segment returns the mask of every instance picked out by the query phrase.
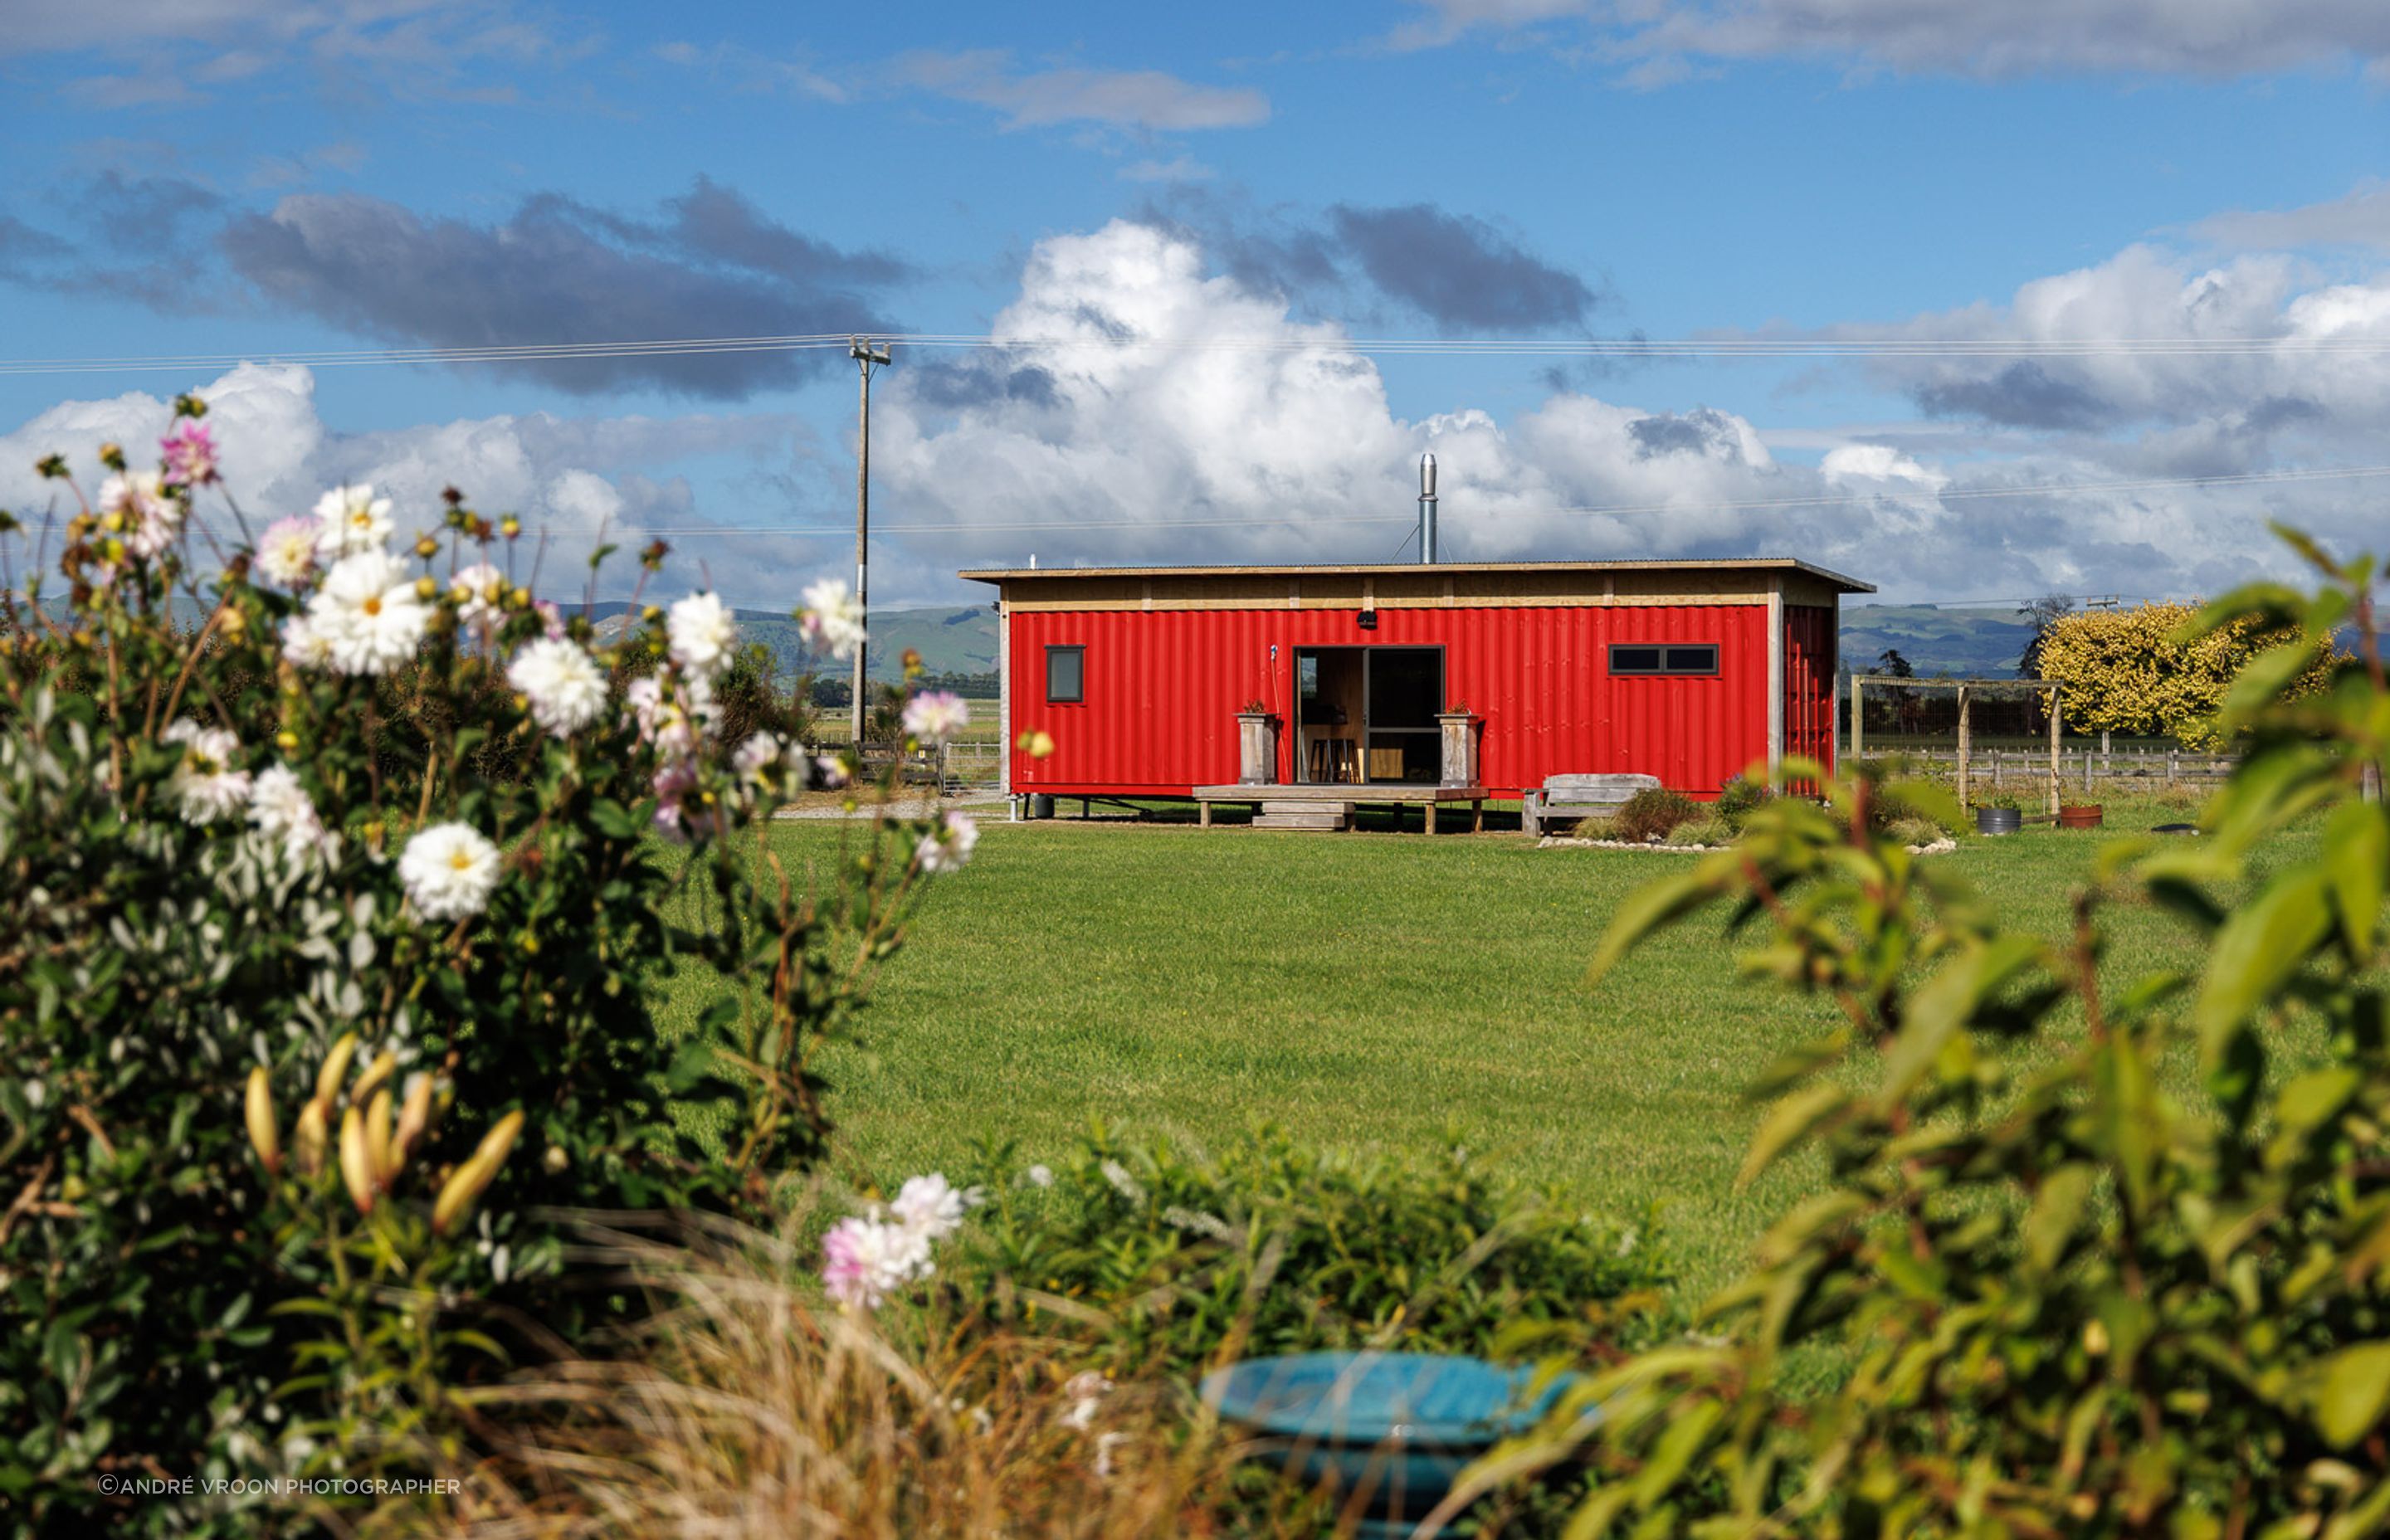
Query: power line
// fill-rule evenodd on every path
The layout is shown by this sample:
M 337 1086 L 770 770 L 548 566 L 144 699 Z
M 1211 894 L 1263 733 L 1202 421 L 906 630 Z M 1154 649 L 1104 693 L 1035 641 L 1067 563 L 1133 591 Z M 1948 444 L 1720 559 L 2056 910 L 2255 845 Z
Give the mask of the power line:
M 2007 487 L 1921 489 L 1917 494 L 1938 501 L 2058 496 L 2150 490 L 2278 484 L 2390 476 L 2390 465 L 2146 480 L 2055 483 Z M 930 533 L 1049 530 L 1172 529 L 1417 522 L 1417 512 L 1322 515 L 1305 519 L 1281 515 L 1212 519 L 1039 520 L 878 524 L 880 532 Z M 1840 507 L 1865 495 L 1857 494 L 1699 503 L 1686 502 L 1480 510 L 1471 520 L 1566 514 L 1594 517 L 1757 510 L 1805 507 Z M 626 526 L 642 534 L 686 536 L 813 536 L 846 533 L 841 526 L 824 525 L 677 526 Z
M 2390 354 L 2390 338 L 2220 337 L 2217 338 L 2063 338 L 1742 337 L 1534 339 L 1350 338 L 1315 335 L 1230 337 L 1103 337 L 922 333 L 889 335 L 885 340 L 920 348 L 1021 353 L 1090 352 L 1322 353 L 1393 356 L 1737 360 L 1855 357 L 1969 358 L 2365 356 Z M 848 333 L 828 333 L 350 350 L 289 350 L 176 355 L 134 355 L 0 360 L 0 375 L 51 375 L 141 371 L 226 369 L 244 364 L 300 364 L 314 367 L 567 362 L 823 351 L 848 347 Z

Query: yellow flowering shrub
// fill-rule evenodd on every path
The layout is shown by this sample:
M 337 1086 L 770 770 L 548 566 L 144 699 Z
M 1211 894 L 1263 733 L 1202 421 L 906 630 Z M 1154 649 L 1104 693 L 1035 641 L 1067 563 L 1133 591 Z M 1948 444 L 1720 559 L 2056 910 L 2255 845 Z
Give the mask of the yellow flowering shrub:
M 2194 749 L 2217 749 L 2225 741 L 2216 723 L 2227 690 L 2254 657 L 2297 635 L 2268 629 L 2252 617 L 2204 633 L 2187 633 L 2200 611 L 2190 604 L 2152 602 L 2131 609 L 2086 610 L 2059 617 L 2049 627 L 2040 653 L 2040 676 L 2063 685 L 2062 712 L 2068 725 L 2075 730 L 2171 737 Z M 2315 661 L 2283 693 L 2289 698 L 2321 689 L 2345 652 L 2319 648 Z

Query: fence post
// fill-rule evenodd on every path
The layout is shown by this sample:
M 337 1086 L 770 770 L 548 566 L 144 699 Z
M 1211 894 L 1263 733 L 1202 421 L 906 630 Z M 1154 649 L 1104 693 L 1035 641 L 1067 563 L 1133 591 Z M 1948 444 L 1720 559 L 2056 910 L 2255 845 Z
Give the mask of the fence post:
M 2178 775 L 2177 751 L 2170 747 L 2166 751 L 2165 761 L 2165 784 L 2168 790 L 2175 789 Z
M 1958 799 L 1962 809 L 1969 804 L 1970 751 L 1971 746 L 1969 692 L 1966 686 L 1960 685 L 1957 687 L 1958 723 L 1956 781 Z

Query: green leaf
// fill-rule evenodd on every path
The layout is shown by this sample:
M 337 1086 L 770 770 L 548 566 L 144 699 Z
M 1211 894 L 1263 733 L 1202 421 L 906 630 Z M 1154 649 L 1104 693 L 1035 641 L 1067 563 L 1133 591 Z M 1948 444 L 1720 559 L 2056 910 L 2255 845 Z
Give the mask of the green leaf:
M 2364 1436 L 2380 1419 L 2390 1398 L 2390 1342 L 2368 1342 L 2334 1353 L 2322 1362 L 2320 1384 L 2316 1396 L 2316 1422 L 2326 1440 L 2336 1447 L 2346 1448 Z
M 2321 873 L 2312 868 L 2294 868 L 2281 874 L 2255 900 L 2235 912 L 2221 930 L 2212 948 L 2192 1018 L 2209 1068 L 2221 1064 L 2225 1051 L 2248 1017 L 2275 995 L 2325 938 L 2332 919 Z
M 1884 1079 L 1878 1095 L 1878 1105 L 1888 1108 L 1900 1102 L 1932 1066 L 1951 1036 L 1968 1023 L 1991 997 L 2043 956 L 2042 944 L 2033 937 L 2007 935 L 1983 943 L 1969 944 L 1909 998 L 1901 1031 L 1886 1056 Z
M 1717 876 L 1711 868 L 1715 856 L 1703 861 L 1695 869 L 1638 889 L 1617 907 L 1589 966 L 1587 985 L 1598 983 L 1625 955 L 1651 935 L 1703 906 L 1717 894 Z
M 2352 1066 L 2335 1066 L 2318 1070 L 2297 1076 L 2285 1085 L 2275 1102 L 2276 1125 L 2284 1133 L 2301 1134 L 2319 1126 L 2341 1110 L 2364 1084 L 2364 1073 Z
M 2222 701 L 2221 716 L 2227 724 L 2244 722 L 2281 697 L 2285 690 L 2313 663 L 2317 649 L 2304 639 L 2267 648 L 2248 661 L 2234 678 Z
M 2361 961 L 2371 956 L 2384 897 L 2385 876 L 2390 874 L 2390 826 L 2379 806 L 2353 801 L 2338 809 L 2326 825 L 2323 850 L 2342 934 L 2353 958 Z
M 1797 1090 L 1777 1101 L 1759 1126 L 1735 1182 L 1738 1189 L 1747 1187 L 1785 1151 L 1849 1103 L 1849 1094 L 1833 1084 L 1818 1084 Z
M 2076 1229 L 2096 1182 L 2096 1171 L 2088 1164 L 2075 1163 L 2062 1166 L 2043 1179 L 2025 1219 L 2021 1232 L 2027 1260 L 2036 1271 L 2046 1274 L 2054 1269 Z

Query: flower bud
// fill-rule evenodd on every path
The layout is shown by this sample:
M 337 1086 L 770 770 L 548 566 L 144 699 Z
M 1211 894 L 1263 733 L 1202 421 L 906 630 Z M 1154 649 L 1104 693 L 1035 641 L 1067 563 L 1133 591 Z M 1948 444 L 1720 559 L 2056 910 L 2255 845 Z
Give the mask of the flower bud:
M 641 613 L 641 618 L 644 622 L 651 624 L 662 619 L 662 611 L 659 606 L 650 604 L 645 607 Z
M 360 1214 L 370 1213 L 375 1200 L 375 1179 L 365 1121 L 356 1106 L 353 1104 L 343 1110 L 339 1141 L 339 1163 L 344 1186 Z
M 433 600 L 438 595 L 439 585 L 433 577 L 427 575 L 418 579 L 415 587 L 418 597 L 421 600 L 428 602 Z
M 397 1068 L 395 1053 L 385 1049 L 361 1073 L 350 1095 L 351 1106 L 366 1105 L 376 1090 L 393 1075 Z
M 402 1165 L 428 1128 L 431 1110 L 433 1084 L 431 1075 L 418 1072 L 408 1078 L 403 1104 L 398 1115 L 392 1144 L 393 1165 Z
M 431 1226 L 436 1234 L 449 1233 L 469 1212 L 470 1208 L 495 1177 L 520 1133 L 524 1118 L 520 1109 L 508 1114 L 489 1131 L 472 1157 L 461 1163 L 436 1198 Z
M 561 1145 L 549 1145 L 543 1157 L 543 1168 L 549 1175 L 561 1174 L 570 1167 L 570 1156 Z
M 262 1163 L 270 1175 L 279 1174 L 282 1162 L 272 1099 L 271 1076 L 266 1067 L 253 1066 L 248 1079 L 245 1101 L 245 1112 L 249 1136 Z
M 228 637 L 237 639 L 244 634 L 248 621 L 243 611 L 237 609 L 226 609 L 219 624 Z
M 286 752 L 297 751 L 300 741 L 297 733 L 286 729 L 276 733 L 275 740 L 276 745 Z
M 303 1106 L 295 1125 L 295 1151 L 298 1169 L 302 1175 L 312 1178 L 321 1174 L 328 1139 L 327 1105 L 322 1099 L 311 1098 Z
M 519 518 L 511 512 L 501 516 L 498 526 L 500 533 L 507 539 L 513 540 L 520 535 L 521 526 Z
M 328 1109 L 336 1099 L 341 1083 L 357 1046 L 357 1035 L 353 1032 L 345 1034 L 335 1043 L 319 1073 L 315 1096 Z
M 438 555 L 439 547 L 437 540 L 428 533 L 419 537 L 414 547 L 416 554 L 420 558 L 428 560 Z
M 126 463 L 123 452 L 120 444 L 112 441 L 103 443 L 98 448 L 98 457 L 103 465 L 113 470 L 122 471 L 125 469 Z
M 526 587 L 516 586 L 508 597 L 511 607 L 520 610 L 531 608 L 533 597 Z
M 373 1097 L 364 1119 L 368 1163 L 377 1189 L 388 1190 L 399 1169 L 393 1135 L 393 1103 L 390 1088 L 385 1084 Z

